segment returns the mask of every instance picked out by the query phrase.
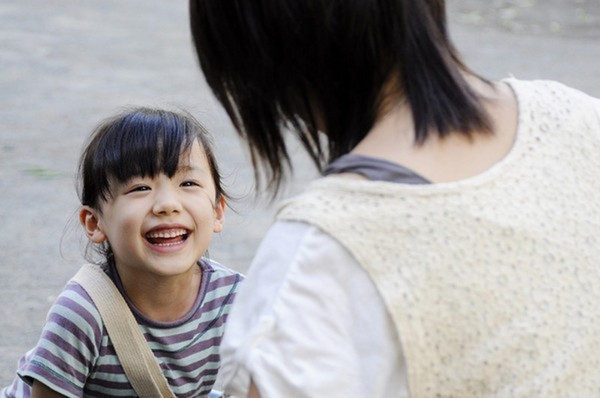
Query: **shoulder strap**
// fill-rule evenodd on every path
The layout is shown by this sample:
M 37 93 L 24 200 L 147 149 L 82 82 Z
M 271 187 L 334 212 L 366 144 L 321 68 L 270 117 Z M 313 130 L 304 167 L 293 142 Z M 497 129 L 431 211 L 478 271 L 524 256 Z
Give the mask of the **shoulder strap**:
M 168 384 L 150 348 L 126 302 L 117 288 L 112 281 L 100 267 L 85 263 L 72 279 L 83 287 L 89 295 L 98 309 L 124 371 L 136 393 L 141 397 L 175 397 Z

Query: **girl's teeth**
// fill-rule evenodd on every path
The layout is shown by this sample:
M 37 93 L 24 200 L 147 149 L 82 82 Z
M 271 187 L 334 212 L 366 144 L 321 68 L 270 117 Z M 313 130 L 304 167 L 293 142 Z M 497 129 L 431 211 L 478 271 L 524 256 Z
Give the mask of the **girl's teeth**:
M 164 247 L 169 246 L 174 246 L 179 244 L 181 242 L 177 241 L 179 242 L 167 243 L 156 243 L 157 246 L 160 246 Z
M 148 234 L 148 237 L 153 238 L 173 238 L 182 235 L 186 234 L 185 230 L 167 230 L 165 231 L 158 231 Z
M 151 244 L 159 246 L 173 246 L 179 244 L 187 239 L 188 232 L 184 229 L 172 229 L 170 230 L 166 229 L 164 230 L 158 230 L 147 234 L 146 238 Z

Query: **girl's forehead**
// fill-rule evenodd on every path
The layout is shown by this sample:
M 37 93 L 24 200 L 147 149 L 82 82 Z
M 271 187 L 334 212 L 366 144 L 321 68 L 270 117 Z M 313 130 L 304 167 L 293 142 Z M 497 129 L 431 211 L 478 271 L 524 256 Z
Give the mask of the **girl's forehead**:
M 181 153 L 179 157 L 178 169 L 190 169 L 188 168 L 203 166 L 201 168 L 208 167 L 208 158 L 203 146 L 198 140 L 195 140 L 191 147 Z

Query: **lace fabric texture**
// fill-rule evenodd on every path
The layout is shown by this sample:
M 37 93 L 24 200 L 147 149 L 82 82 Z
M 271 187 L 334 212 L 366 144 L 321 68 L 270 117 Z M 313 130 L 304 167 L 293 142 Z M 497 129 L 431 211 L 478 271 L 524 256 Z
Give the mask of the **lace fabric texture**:
M 482 174 L 456 182 L 418 186 L 327 177 L 314 182 L 303 194 L 283 204 L 278 219 L 309 222 L 330 234 L 349 250 L 373 279 L 394 321 L 407 363 L 411 397 L 589 397 L 598 395 L 600 388 L 600 235 L 600 122 L 596 113 L 597 101 L 581 93 L 554 82 L 540 81 L 529 82 L 509 79 L 519 101 L 519 125 L 514 147 L 504 159 Z

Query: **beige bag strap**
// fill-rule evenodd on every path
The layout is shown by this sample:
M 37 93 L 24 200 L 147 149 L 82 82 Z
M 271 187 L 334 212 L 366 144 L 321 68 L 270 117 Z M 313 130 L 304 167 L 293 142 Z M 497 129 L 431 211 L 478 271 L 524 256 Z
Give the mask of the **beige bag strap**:
M 168 383 L 125 300 L 113 282 L 98 265 L 85 264 L 72 279 L 83 287 L 89 295 L 98 309 L 124 371 L 129 381 L 139 397 L 148 398 L 168 397 L 175 398 L 174 394 L 169 387 Z

